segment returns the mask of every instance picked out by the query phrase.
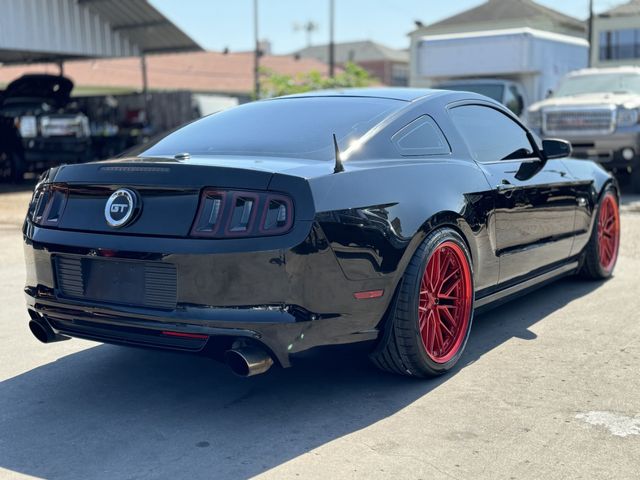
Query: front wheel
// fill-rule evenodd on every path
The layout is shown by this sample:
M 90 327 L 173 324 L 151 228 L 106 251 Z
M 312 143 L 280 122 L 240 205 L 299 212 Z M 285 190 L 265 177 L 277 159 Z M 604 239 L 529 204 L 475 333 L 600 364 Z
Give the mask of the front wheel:
M 412 257 L 403 277 L 387 319 L 382 339 L 370 358 L 381 369 L 395 373 L 422 378 L 439 375 L 451 369 L 459 360 L 464 350 L 472 324 L 474 291 L 472 270 L 469 252 L 462 237 L 453 229 L 443 228 L 429 234 Z
M 584 277 L 592 279 L 605 279 L 611 276 L 615 267 L 618 257 L 620 237 L 620 223 L 618 198 L 614 190 L 610 187 L 605 191 L 600 200 L 595 213 L 595 221 L 591 236 L 586 248 L 584 263 L 581 272 Z

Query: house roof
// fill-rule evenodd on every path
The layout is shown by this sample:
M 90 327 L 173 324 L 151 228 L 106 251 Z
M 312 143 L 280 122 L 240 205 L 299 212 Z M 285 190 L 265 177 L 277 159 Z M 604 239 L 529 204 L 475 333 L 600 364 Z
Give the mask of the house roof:
M 253 53 L 190 52 L 192 53 L 148 55 L 147 60 L 148 86 L 150 90 L 183 90 L 195 92 L 246 95 L 253 91 Z M 76 86 L 75 94 L 90 91 L 96 94 L 109 92 L 140 91 L 142 87 L 141 67 L 139 57 L 126 58 L 71 61 L 64 63 L 64 74 L 73 80 Z M 326 72 L 326 65 L 314 59 L 296 59 L 291 56 L 268 56 L 261 57 L 261 66 L 279 73 L 293 75 L 314 70 Z M 5 66 L 0 68 L 0 84 L 6 84 L 23 74 L 32 73 L 58 73 L 58 67 L 54 64 L 32 64 L 28 65 Z
M 428 25 L 428 28 L 469 24 L 473 23 L 492 22 L 503 20 L 530 19 L 543 17 L 578 31 L 584 31 L 586 27 L 584 23 L 580 20 L 543 6 L 531 0 L 488 0 L 488 1 L 474 8 L 462 12 L 435 23 Z
M 335 44 L 335 50 L 336 62 L 342 64 L 347 62 L 388 61 L 408 63 L 409 59 L 409 54 L 407 50 L 394 49 L 378 43 L 368 40 L 359 41 L 339 43 Z M 315 58 L 320 60 L 326 62 L 328 58 L 328 44 L 306 47 L 294 53 L 303 58 Z
M 632 15 L 640 15 L 640 0 L 632 0 L 627 3 L 618 6 L 604 12 L 599 15 L 601 17 L 614 17 Z

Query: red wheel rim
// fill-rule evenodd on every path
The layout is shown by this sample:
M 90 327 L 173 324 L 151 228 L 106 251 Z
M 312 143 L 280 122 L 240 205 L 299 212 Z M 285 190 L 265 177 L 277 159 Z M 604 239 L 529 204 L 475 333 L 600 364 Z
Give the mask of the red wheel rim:
M 607 272 L 611 272 L 616 262 L 619 248 L 620 226 L 619 211 L 616 199 L 610 192 L 603 199 L 600 208 L 598 219 L 598 243 L 599 259 L 602 269 Z
M 429 258 L 421 282 L 419 296 L 418 314 L 420 335 L 427 355 L 436 363 L 445 363 L 454 358 L 464 343 L 469 324 L 472 302 L 472 282 L 470 268 L 464 252 L 460 246 L 453 242 L 448 241 L 438 245 Z

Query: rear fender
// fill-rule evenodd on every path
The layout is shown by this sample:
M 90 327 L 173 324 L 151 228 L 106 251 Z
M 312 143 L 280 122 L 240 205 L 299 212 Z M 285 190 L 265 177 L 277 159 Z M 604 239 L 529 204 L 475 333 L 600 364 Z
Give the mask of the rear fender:
M 458 213 L 451 211 L 443 211 L 435 214 L 426 221 L 424 223 L 414 237 L 407 248 L 399 265 L 395 288 L 397 287 L 411 259 L 420 245 L 429 234 L 434 231 L 441 228 L 450 228 L 456 231 L 462 237 L 471 256 L 472 268 L 475 273 L 479 255 L 480 256 L 473 232 L 471 228 L 464 218 Z
M 435 214 L 426 221 L 424 223 L 409 244 L 398 266 L 397 273 L 393 281 L 393 289 L 394 293 L 388 307 L 377 328 L 381 331 L 383 336 L 388 334 L 390 323 L 388 320 L 393 311 L 394 307 L 404 274 L 409 263 L 419 247 L 430 233 L 442 228 L 449 228 L 457 232 L 462 238 L 471 256 L 472 267 L 472 271 L 475 271 L 475 266 L 478 255 L 477 246 L 471 228 L 461 215 L 451 211 L 443 211 Z

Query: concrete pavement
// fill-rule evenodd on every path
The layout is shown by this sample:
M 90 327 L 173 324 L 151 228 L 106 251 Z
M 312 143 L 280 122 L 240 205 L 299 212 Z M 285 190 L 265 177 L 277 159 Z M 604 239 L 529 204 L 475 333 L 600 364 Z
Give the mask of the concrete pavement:
M 347 346 L 308 353 L 298 358 L 293 369 L 274 369 L 265 375 L 247 379 L 235 378 L 224 366 L 203 358 L 109 346 L 76 340 L 47 345 L 40 344 L 29 334 L 21 289 L 24 279 L 20 226 L 29 193 L 0 194 L 0 431 L 0 478 L 99 479 L 227 478 L 508 479 L 640 479 L 640 198 L 625 198 L 621 255 L 614 279 L 600 284 L 568 278 L 476 318 L 466 353 L 456 371 L 437 380 L 418 381 L 380 373 L 367 362 L 367 346 Z

